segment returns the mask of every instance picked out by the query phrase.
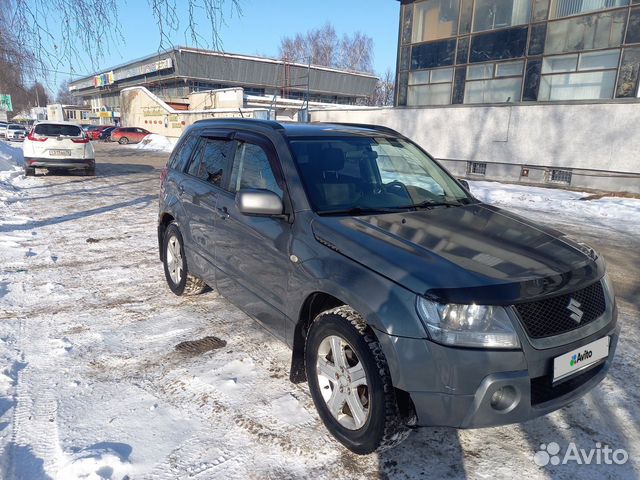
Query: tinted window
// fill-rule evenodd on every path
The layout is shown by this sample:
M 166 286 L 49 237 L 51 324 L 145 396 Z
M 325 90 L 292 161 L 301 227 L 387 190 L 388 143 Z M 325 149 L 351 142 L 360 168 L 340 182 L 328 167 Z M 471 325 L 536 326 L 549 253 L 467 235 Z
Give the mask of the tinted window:
M 9 125 L 8 128 L 10 130 L 24 130 L 24 127 L 19 125 Z
M 48 124 L 43 123 L 36 125 L 34 132 L 39 135 L 48 136 L 82 136 L 82 131 L 80 127 L 74 125 L 52 124 Z
M 432 68 L 442 66 L 449 66 L 453 64 L 456 50 L 456 39 L 441 41 L 426 44 L 416 45 L 412 47 L 411 66 L 412 69 L 417 69 Z
M 283 191 L 276 180 L 268 158 L 268 154 L 261 146 L 244 142 L 238 142 L 236 150 L 235 159 L 231 176 L 230 186 L 230 190 L 234 192 L 244 188 L 265 189 L 272 191 L 282 197 Z
M 473 37 L 471 44 L 470 62 L 474 63 L 495 60 L 515 58 L 524 56 L 527 42 L 528 30 L 527 26 L 518 28 L 507 29 L 480 35 Z
M 169 167 L 175 169 L 179 171 L 183 171 L 191 155 L 193 150 L 197 144 L 198 137 L 191 135 L 183 142 L 180 148 L 176 153 L 171 159 L 169 163 Z
M 228 163 L 228 159 L 229 141 L 223 140 L 205 139 L 201 144 L 195 156 L 192 160 L 188 170 L 189 174 L 208 182 L 217 186 L 222 187 L 224 176 Z

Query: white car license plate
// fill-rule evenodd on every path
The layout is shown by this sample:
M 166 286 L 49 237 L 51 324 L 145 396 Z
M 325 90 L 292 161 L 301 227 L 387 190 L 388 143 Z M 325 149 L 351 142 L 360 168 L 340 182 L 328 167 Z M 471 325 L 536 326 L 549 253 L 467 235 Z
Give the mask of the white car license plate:
M 50 149 L 49 152 L 51 156 L 69 156 L 71 155 L 71 151 L 70 150 L 58 149 Z
M 554 359 L 554 373 L 553 380 L 554 382 L 569 376 L 607 357 L 609 353 L 610 336 L 607 336 L 562 355 Z
M 48 169 L 46 168 L 35 168 L 35 173 L 38 174 L 46 174 L 48 173 Z

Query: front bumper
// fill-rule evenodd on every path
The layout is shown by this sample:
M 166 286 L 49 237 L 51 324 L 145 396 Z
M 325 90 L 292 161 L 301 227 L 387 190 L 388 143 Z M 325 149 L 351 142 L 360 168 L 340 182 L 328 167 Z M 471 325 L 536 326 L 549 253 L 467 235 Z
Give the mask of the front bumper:
M 38 168 L 73 169 L 83 169 L 95 167 L 95 159 L 84 159 L 62 158 L 58 159 L 50 158 L 25 158 L 25 165 L 28 167 Z
M 382 334 L 378 336 L 386 353 L 391 348 L 396 357 L 389 363 L 394 385 L 408 393 L 413 403 L 419 426 L 444 426 L 460 428 L 472 428 L 489 427 L 523 422 L 549 413 L 563 407 L 586 393 L 604 379 L 613 360 L 619 335 L 615 309 L 611 320 L 604 328 L 576 341 L 547 349 L 534 349 L 530 344 L 524 345 L 522 351 L 500 351 L 446 347 L 423 339 L 413 339 Z M 592 342 L 605 336 L 610 336 L 609 357 L 553 385 L 553 358 Z M 506 403 L 492 407 L 492 397 L 501 387 L 509 393 Z

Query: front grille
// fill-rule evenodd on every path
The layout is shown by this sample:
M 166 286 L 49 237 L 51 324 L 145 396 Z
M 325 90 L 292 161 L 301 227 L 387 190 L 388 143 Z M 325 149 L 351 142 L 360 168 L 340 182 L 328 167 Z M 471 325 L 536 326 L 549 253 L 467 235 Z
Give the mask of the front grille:
M 582 373 L 576 375 L 553 387 L 551 376 L 545 376 L 531 379 L 531 405 L 537 405 L 558 398 L 571 392 L 587 382 L 599 373 L 604 368 L 605 362 L 602 363 Z
M 552 336 L 567 332 L 583 326 L 597 319 L 605 312 L 606 306 L 605 296 L 601 282 L 597 282 L 579 291 L 534 302 L 519 304 L 515 306 L 524 327 L 530 338 L 540 338 Z M 572 300 L 582 314 L 580 321 L 576 321 L 576 309 L 570 310 L 569 305 Z

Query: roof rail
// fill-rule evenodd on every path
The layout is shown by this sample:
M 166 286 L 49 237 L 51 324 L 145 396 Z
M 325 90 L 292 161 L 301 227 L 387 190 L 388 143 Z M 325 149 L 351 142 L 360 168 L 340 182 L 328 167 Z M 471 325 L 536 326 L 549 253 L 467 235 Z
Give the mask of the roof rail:
M 356 127 L 366 128 L 383 132 L 391 133 L 400 136 L 404 136 L 395 130 L 385 126 L 379 125 L 369 124 L 365 124 L 346 122 L 329 122 L 336 125 L 340 125 Z
M 247 123 L 247 122 L 256 124 L 271 128 L 275 130 L 283 130 L 284 128 L 279 122 L 272 120 L 268 120 L 249 118 L 223 117 L 219 118 L 208 118 L 197 120 L 194 124 L 217 122 Z

